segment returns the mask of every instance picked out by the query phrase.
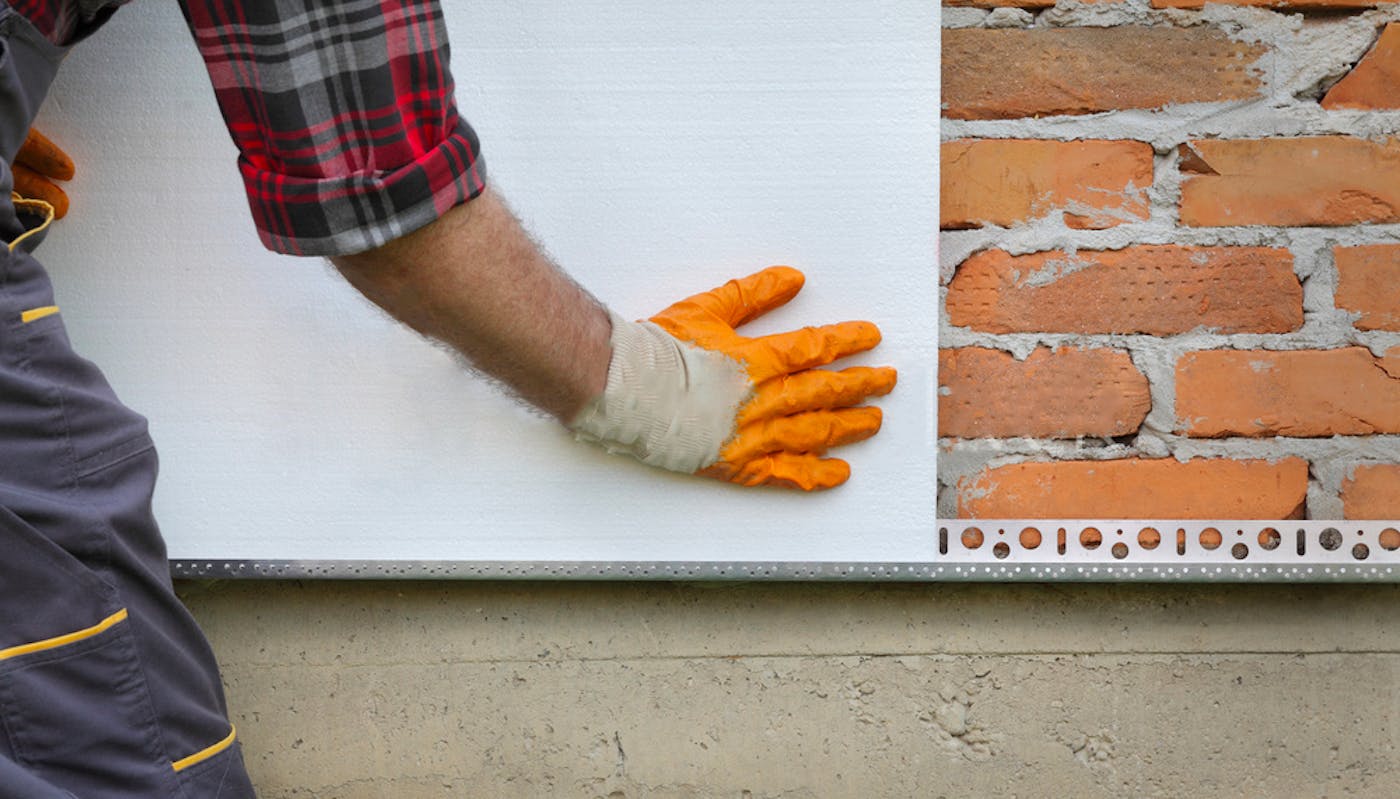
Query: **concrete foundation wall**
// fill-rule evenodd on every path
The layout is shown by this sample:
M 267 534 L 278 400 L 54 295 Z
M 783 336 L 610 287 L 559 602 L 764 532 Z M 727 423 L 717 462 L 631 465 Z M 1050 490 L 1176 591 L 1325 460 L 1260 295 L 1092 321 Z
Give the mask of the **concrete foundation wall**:
M 1394 796 L 1400 627 L 1392 624 L 1400 588 L 1370 586 L 1066 585 L 555 584 L 251 582 L 182 584 L 182 593 L 207 631 L 223 664 L 233 714 L 253 776 L 266 799 L 480 797 L 849 797 Z

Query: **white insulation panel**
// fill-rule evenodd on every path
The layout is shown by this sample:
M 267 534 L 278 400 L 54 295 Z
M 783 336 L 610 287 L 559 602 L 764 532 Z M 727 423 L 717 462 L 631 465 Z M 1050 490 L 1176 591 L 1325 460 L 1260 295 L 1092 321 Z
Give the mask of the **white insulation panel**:
M 256 239 L 228 140 L 197 54 L 174 3 L 133 3 L 69 58 L 39 123 L 78 160 L 72 211 L 41 249 L 76 347 L 103 367 L 122 398 L 149 417 L 164 463 L 156 504 L 173 559 L 430 561 L 919 562 L 935 557 L 935 434 L 938 6 L 921 0 L 881 0 L 857 4 L 716 2 L 447 0 L 459 104 L 482 138 L 490 177 L 558 262 L 616 310 L 640 318 L 687 294 L 773 263 L 797 265 L 809 276 L 804 293 L 757 328 L 764 331 L 863 317 L 881 324 L 886 342 L 863 362 L 898 366 L 901 386 L 884 401 L 886 428 L 876 439 L 842 450 L 855 469 L 848 486 L 820 495 L 745 490 L 655 471 L 575 443 L 556 425 L 521 409 L 447 355 L 383 317 L 320 261 L 271 255 Z

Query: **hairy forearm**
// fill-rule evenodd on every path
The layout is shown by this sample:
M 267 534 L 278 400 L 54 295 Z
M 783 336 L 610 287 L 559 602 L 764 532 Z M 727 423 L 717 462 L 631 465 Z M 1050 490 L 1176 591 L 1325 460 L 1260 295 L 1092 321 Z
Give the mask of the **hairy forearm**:
M 858 367 L 833 372 L 819 367 L 876 345 L 879 329 L 867 322 L 848 322 L 749 339 L 734 329 L 793 298 L 803 285 L 803 274 L 788 267 L 773 267 L 678 302 L 641 324 L 614 316 L 542 254 L 498 196 L 488 192 L 423 228 L 373 251 L 331 259 L 353 285 L 396 318 L 420 332 L 455 347 L 476 368 L 570 427 L 579 439 L 669 470 L 695 473 L 746 485 L 774 485 L 810 490 L 836 487 L 850 476 L 848 463 L 825 455 L 830 448 L 868 438 L 881 427 L 880 409 L 862 405 L 867 398 L 887 393 L 895 385 L 894 369 Z
M 495 193 L 489 190 L 471 202 L 457 206 L 433 224 L 366 253 L 331 259 L 352 285 L 395 318 L 423 334 L 452 346 L 480 371 L 500 381 L 522 399 L 566 423 L 605 388 L 610 357 L 610 322 L 605 308 L 546 257 Z

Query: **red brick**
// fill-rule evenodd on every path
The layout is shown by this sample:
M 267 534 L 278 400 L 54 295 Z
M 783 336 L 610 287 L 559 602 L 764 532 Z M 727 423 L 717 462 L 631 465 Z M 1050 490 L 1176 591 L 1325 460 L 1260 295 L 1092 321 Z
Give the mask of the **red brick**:
M 1249 436 L 1326 437 L 1336 435 L 1367 435 L 1379 433 L 1400 433 L 1400 348 L 1392 350 L 1383 358 L 1376 358 L 1366 348 L 1282 352 L 1221 350 L 1190 353 L 1179 360 L 1176 370 L 1176 413 L 1182 433 L 1199 437 Z
M 1396 0 L 1152 0 L 1152 7 L 1157 8 L 1172 8 L 1199 9 L 1204 7 L 1207 2 L 1220 5 L 1261 7 L 1300 10 L 1316 10 L 1321 11 L 1332 10 L 1363 9 L 1391 5 Z
M 1322 107 L 1328 109 L 1361 109 L 1368 110 L 1400 108 L 1400 25 L 1392 23 L 1386 26 L 1372 49 L 1347 76 L 1329 90 L 1321 102 Z
M 1148 218 L 1147 190 L 1153 182 L 1153 153 L 1149 144 L 1132 141 L 958 140 L 942 144 L 941 179 L 941 228 L 946 229 L 976 228 L 985 225 L 1013 226 L 1061 212 L 1069 226 L 1084 229 L 1097 229 Z
M 958 515 L 963 518 L 1132 519 L 1170 518 L 1193 519 L 1267 519 L 1304 518 L 1309 466 L 1303 459 L 1290 458 L 1271 463 L 1263 460 L 1194 459 L 1183 463 L 1173 459 L 1040 462 L 1020 463 L 990 469 L 958 483 Z
M 1111 349 L 1037 348 L 1022 362 L 1004 351 L 984 348 L 942 349 L 939 362 L 939 435 L 968 438 L 995 437 L 1072 438 L 1083 436 L 1114 437 L 1136 432 L 1151 407 L 1148 380 L 1134 367 L 1128 353 Z
M 1363 466 L 1356 468 L 1351 478 L 1343 483 L 1341 495 L 1345 519 L 1380 520 L 1400 520 L 1400 465 L 1383 465 Z
M 1189 247 L 1152 244 L 1113 251 L 1046 252 L 1017 256 L 996 249 L 975 254 L 961 265 L 949 285 L 945 308 L 951 325 L 994 333 L 1035 332 L 1173 335 L 1204 327 L 1222 333 L 1281 333 L 1297 329 L 1303 323 L 1302 290 L 1287 249 L 1257 247 Z
M 1025 8 L 1029 11 L 1038 11 L 1044 8 L 1054 8 L 1054 0 L 944 0 L 944 8 Z M 1122 3 L 1127 0 L 1078 0 L 1082 3 L 1097 4 Z
M 1056 0 L 944 0 L 943 7 L 966 7 L 987 8 L 1010 7 L 1036 10 L 1053 7 Z
M 1004 7 L 1019 8 L 1034 11 L 1050 8 L 1055 5 L 1055 0 L 944 0 L 942 4 L 945 7 L 970 7 L 988 9 L 992 9 Z M 1125 2 L 1125 0 L 1079 0 L 1079 2 L 1089 4 L 1108 4 Z
M 1344 136 L 1243 140 L 1195 140 L 1183 146 L 1182 168 L 1184 175 L 1180 211 L 1181 223 L 1192 226 L 1273 225 L 1288 226 L 1330 226 L 1400 222 L 1400 142 L 1392 138 L 1379 142 Z
M 1335 295 L 1335 307 L 1362 314 L 1355 324 L 1358 329 L 1400 331 L 1400 245 L 1390 244 L 1333 248 L 1339 279 Z
M 944 116 L 959 119 L 993 119 L 1093 113 L 1129 108 L 1157 108 L 1172 104 L 1242 100 L 1257 96 L 1261 82 L 1254 64 L 1268 50 L 1263 46 L 1233 41 L 1219 29 L 1204 27 L 1183 28 L 1126 26 L 1113 28 L 1040 28 L 1028 30 L 951 29 L 943 31 L 942 79 Z

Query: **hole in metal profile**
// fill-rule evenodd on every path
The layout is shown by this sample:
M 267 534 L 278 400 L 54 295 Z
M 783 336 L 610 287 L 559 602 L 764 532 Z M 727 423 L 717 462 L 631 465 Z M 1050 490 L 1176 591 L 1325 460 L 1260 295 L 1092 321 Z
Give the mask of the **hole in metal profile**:
M 1332 527 L 1328 527 L 1321 531 L 1319 535 L 1319 543 L 1325 551 L 1335 551 L 1342 545 L 1343 537 L 1340 531 L 1336 528 Z
M 983 544 L 984 537 L 980 529 L 976 527 L 969 527 L 964 530 L 961 535 L 961 542 L 964 548 L 971 550 L 976 550 Z
M 1033 550 L 1039 547 L 1042 542 L 1042 537 L 1040 531 L 1034 527 L 1027 527 L 1020 532 L 1019 537 L 1019 542 L 1022 548 L 1029 550 Z
M 940 528 L 939 533 L 939 539 L 938 550 L 941 555 L 946 555 L 948 552 L 948 532 L 947 528 Z
M 1058 554 L 1063 555 L 1066 553 L 1067 541 L 1067 532 L 1064 527 L 1057 530 L 1057 550 Z
M 995 544 L 993 548 L 993 553 L 996 558 L 1000 559 L 1004 559 L 1010 555 L 1010 547 L 1006 542 L 1002 541 Z
M 1275 550 L 1281 543 L 1281 534 L 1277 529 L 1270 527 L 1266 527 L 1260 531 L 1257 537 L 1258 543 L 1261 548 L 1265 550 Z
M 1159 531 L 1151 527 L 1146 527 L 1139 531 L 1137 538 L 1139 546 L 1145 550 L 1149 551 L 1154 550 L 1160 545 L 1161 537 Z
M 1087 527 L 1082 530 L 1079 537 L 1080 545 L 1087 550 L 1096 550 L 1102 543 L 1102 535 L 1098 529 L 1093 527 Z
M 1359 560 L 1364 560 L 1368 558 L 1370 553 L 1369 548 L 1365 543 L 1357 543 L 1352 548 L 1351 553 L 1354 559 Z
M 1207 527 L 1202 530 L 1199 535 L 1199 542 L 1202 547 L 1207 550 L 1213 550 L 1219 547 L 1223 541 L 1223 537 L 1218 529 L 1211 527 Z
M 1380 532 L 1378 536 L 1378 542 L 1381 547 L 1387 551 L 1393 551 L 1400 548 L 1400 531 L 1392 527 L 1387 527 Z
M 1114 544 L 1111 549 L 1113 557 L 1120 560 L 1126 558 L 1129 552 L 1128 545 L 1120 541 Z
M 1231 555 L 1237 560 L 1243 560 L 1248 556 L 1249 552 L 1248 546 L 1242 542 L 1236 542 L 1231 549 Z

